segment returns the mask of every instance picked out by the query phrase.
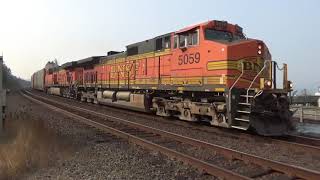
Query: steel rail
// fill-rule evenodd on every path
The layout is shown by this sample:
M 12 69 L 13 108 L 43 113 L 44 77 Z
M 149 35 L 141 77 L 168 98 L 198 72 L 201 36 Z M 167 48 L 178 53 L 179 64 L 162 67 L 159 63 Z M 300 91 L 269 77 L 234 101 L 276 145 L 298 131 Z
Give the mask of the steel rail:
M 255 140 L 257 139 L 258 141 L 263 140 L 270 141 L 270 142 L 275 144 L 287 146 L 288 148 L 292 148 L 296 150 L 299 150 L 306 151 L 313 154 L 318 155 L 320 154 L 320 139 L 316 139 L 312 138 L 304 139 L 291 137 L 289 137 L 294 135 L 289 135 L 285 137 L 272 137 L 274 138 L 266 137 L 259 137 L 261 136 L 256 137 L 251 134 L 238 131 L 232 129 L 234 131 L 230 132 L 226 132 L 226 131 L 231 129 L 220 129 L 213 128 L 209 129 L 201 128 L 196 128 L 192 127 L 193 129 L 206 132 L 209 133 L 214 133 L 225 134 L 229 135 L 230 133 L 234 136 L 235 136 L 243 138 L 249 140 Z M 143 114 L 139 114 L 135 112 L 126 112 L 128 111 L 124 112 L 130 115 L 133 115 L 131 114 L 145 118 L 147 115 L 148 117 L 151 115 Z M 119 113 L 123 112 L 123 108 L 122 110 L 114 107 L 107 106 L 109 108 L 113 108 L 110 110 L 121 112 Z M 171 121 L 170 122 L 170 124 L 175 124 L 173 125 L 183 126 L 184 128 L 188 128 L 190 127 Z M 69 100 L 68 99 L 58 96 L 54 96 L 57 98 L 65 100 Z M 168 122 L 164 122 L 168 124 L 169 124 Z
M 318 146 L 312 145 L 311 146 L 309 142 L 306 142 L 294 140 L 291 138 L 288 139 L 288 136 L 284 137 L 274 138 L 271 139 L 272 142 L 280 145 L 284 145 L 290 148 L 297 150 L 308 151 L 306 152 L 311 153 L 315 155 L 320 155 L 320 147 Z
M 320 140 L 319 138 L 315 138 L 303 136 L 297 135 L 288 135 L 287 137 L 288 139 L 297 143 L 306 143 L 310 145 L 311 146 L 320 146 Z
M 206 162 L 184 154 L 179 152 L 157 144 L 127 133 L 94 121 L 90 119 L 75 114 L 54 106 L 38 100 L 27 95 L 22 93 L 22 97 L 23 96 L 30 100 L 46 107 L 52 110 L 65 115 L 73 119 L 79 120 L 86 124 L 105 131 L 111 134 L 113 134 L 121 138 L 128 140 L 128 141 L 139 145 L 153 151 L 159 151 L 167 155 L 167 156 L 175 158 L 196 168 L 201 171 L 204 171 L 212 175 L 226 179 L 239 180 L 237 179 L 246 180 L 252 179 L 231 171 Z
M 270 160 L 265 158 L 235 150 L 217 145 L 198 140 L 169 132 L 162 130 L 157 129 L 140 124 L 122 119 L 117 117 L 112 116 L 97 112 L 83 108 L 69 105 L 65 107 L 76 109 L 83 112 L 84 111 L 91 114 L 94 114 L 100 117 L 114 119 L 120 122 L 136 128 L 140 129 L 157 134 L 159 134 L 162 136 L 174 139 L 181 142 L 208 149 L 213 150 L 223 155 L 232 159 L 236 159 L 255 164 L 264 167 L 270 168 L 275 171 L 281 172 L 288 175 L 292 177 L 297 177 L 305 179 L 319 179 L 320 175 L 320 172 L 312 170 L 297 166 L 291 165 L 276 161 Z M 33 93 L 27 92 L 30 94 L 41 99 L 58 104 L 63 105 L 63 103 L 32 94 Z

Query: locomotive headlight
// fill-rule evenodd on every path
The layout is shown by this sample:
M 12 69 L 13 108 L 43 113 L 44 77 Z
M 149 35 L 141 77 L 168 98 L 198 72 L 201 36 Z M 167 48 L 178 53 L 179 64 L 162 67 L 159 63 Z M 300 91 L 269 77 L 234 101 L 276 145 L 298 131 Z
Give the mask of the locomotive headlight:
M 288 81 L 289 88 L 292 89 L 293 89 L 293 83 L 290 81 Z
M 270 88 L 272 87 L 272 81 L 268 80 L 265 80 L 265 87 Z
M 258 45 L 258 49 L 261 50 L 262 49 L 262 45 Z
M 258 54 L 261 55 L 262 53 L 262 51 L 260 50 L 258 50 Z

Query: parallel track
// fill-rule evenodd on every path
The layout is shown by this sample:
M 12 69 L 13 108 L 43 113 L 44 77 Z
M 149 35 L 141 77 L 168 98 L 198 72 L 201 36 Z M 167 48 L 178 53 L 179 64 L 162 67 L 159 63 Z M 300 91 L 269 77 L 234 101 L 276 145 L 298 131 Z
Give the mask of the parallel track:
M 250 179 L 257 178 L 276 172 L 282 173 L 292 177 L 296 177 L 304 179 L 318 179 L 320 176 L 320 172 L 315 171 L 263 158 L 249 154 L 201 141 L 169 132 L 132 122 L 116 117 L 107 115 L 86 109 L 74 106 L 31 94 L 27 95 L 24 92 L 23 96 L 31 100 L 47 107 L 53 110 L 64 114 L 69 117 L 77 119 L 87 124 L 106 131 L 136 144 L 138 144 L 149 149 L 159 151 L 171 157 L 174 157 L 182 161 L 191 165 L 200 170 L 203 170 L 209 174 L 227 179 Z M 237 173 L 228 169 L 215 165 L 207 160 L 203 160 L 195 155 L 193 156 L 179 151 L 174 147 L 170 147 L 170 143 L 176 146 L 178 145 L 182 147 L 186 145 L 192 146 L 199 149 L 200 148 L 215 152 L 225 157 L 238 160 L 244 162 L 253 164 L 266 169 L 268 169 L 254 174 Z M 164 140 L 164 142 L 157 142 L 158 138 Z M 164 144 L 168 143 L 169 147 Z M 58 107 L 64 107 L 62 109 Z
M 290 140 L 288 141 L 299 143 L 308 145 L 318 147 L 320 147 L 320 140 L 319 138 L 315 138 L 303 136 L 297 135 L 289 135 L 285 137 L 285 140 Z

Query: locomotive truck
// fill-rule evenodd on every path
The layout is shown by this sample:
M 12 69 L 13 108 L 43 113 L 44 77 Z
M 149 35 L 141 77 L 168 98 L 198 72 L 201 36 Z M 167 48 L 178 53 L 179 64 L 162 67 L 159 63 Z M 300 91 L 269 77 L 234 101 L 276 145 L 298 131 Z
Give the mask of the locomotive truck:
M 292 83 L 288 80 L 286 63 L 280 66 L 273 60 L 266 44 L 260 40 L 247 38 L 240 26 L 223 21 L 213 20 L 161 35 L 153 38 L 126 46 L 126 51 L 109 51 L 106 56 L 95 56 L 80 60 L 69 62 L 59 66 L 49 62 L 45 68 L 32 75 L 32 88 L 56 95 L 78 99 L 83 101 L 154 113 L 159 116 L 175 116 L 182 120 L 191 121 L 206 121 L 215 126 L 245 130 L 255 130 L 259 135 L 274 136 L 286 134 L 291 125 L 290 120 L 292 114 L 289 109 L 288 93 L 292 90 Z M 282 75 L 281 83 L 277 83 Z

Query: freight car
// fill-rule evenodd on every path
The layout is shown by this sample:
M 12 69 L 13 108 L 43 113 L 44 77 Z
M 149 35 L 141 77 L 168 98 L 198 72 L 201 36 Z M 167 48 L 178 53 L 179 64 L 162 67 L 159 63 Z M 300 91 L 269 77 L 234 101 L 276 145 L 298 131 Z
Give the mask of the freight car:
M 41 69 L 43 70 L 40 70 L 34 73 L 31 78 L 31 85 L 33 89 L 35 89 L 43 91 L 45 87 L 45 81 L 44 83 L 45 79 L 44 80 L 45 76 L 45 69 Z
M 175 116 L 182 120 L 191 121 L 207 121 L 216 126 L 246 130 L 251 129 L 262 135 L 284 135 L 290 127 L 290 119 L 292 114 L 289 109 L 289 102 L 286 94 L 292 90 L 292 84 L 287 78 L 287 64 L 280 69 L 277 62 L 273 61 L 267 47 L 263 41 L 245 37 L 241 27 L 224 21 L 214 20 L 192 26 L 127 46 L 124 52 L 111 51 L 105 56 L 97 56 L 67 63 L 59 67 L 46 68 L 44 76 L 44 91 L 53 94 L 95 103 L 115 106 L 154 113 L 160 116 Z M 283 81 L 281 85 L 277 84 L 277 71 L 282 70 Z

